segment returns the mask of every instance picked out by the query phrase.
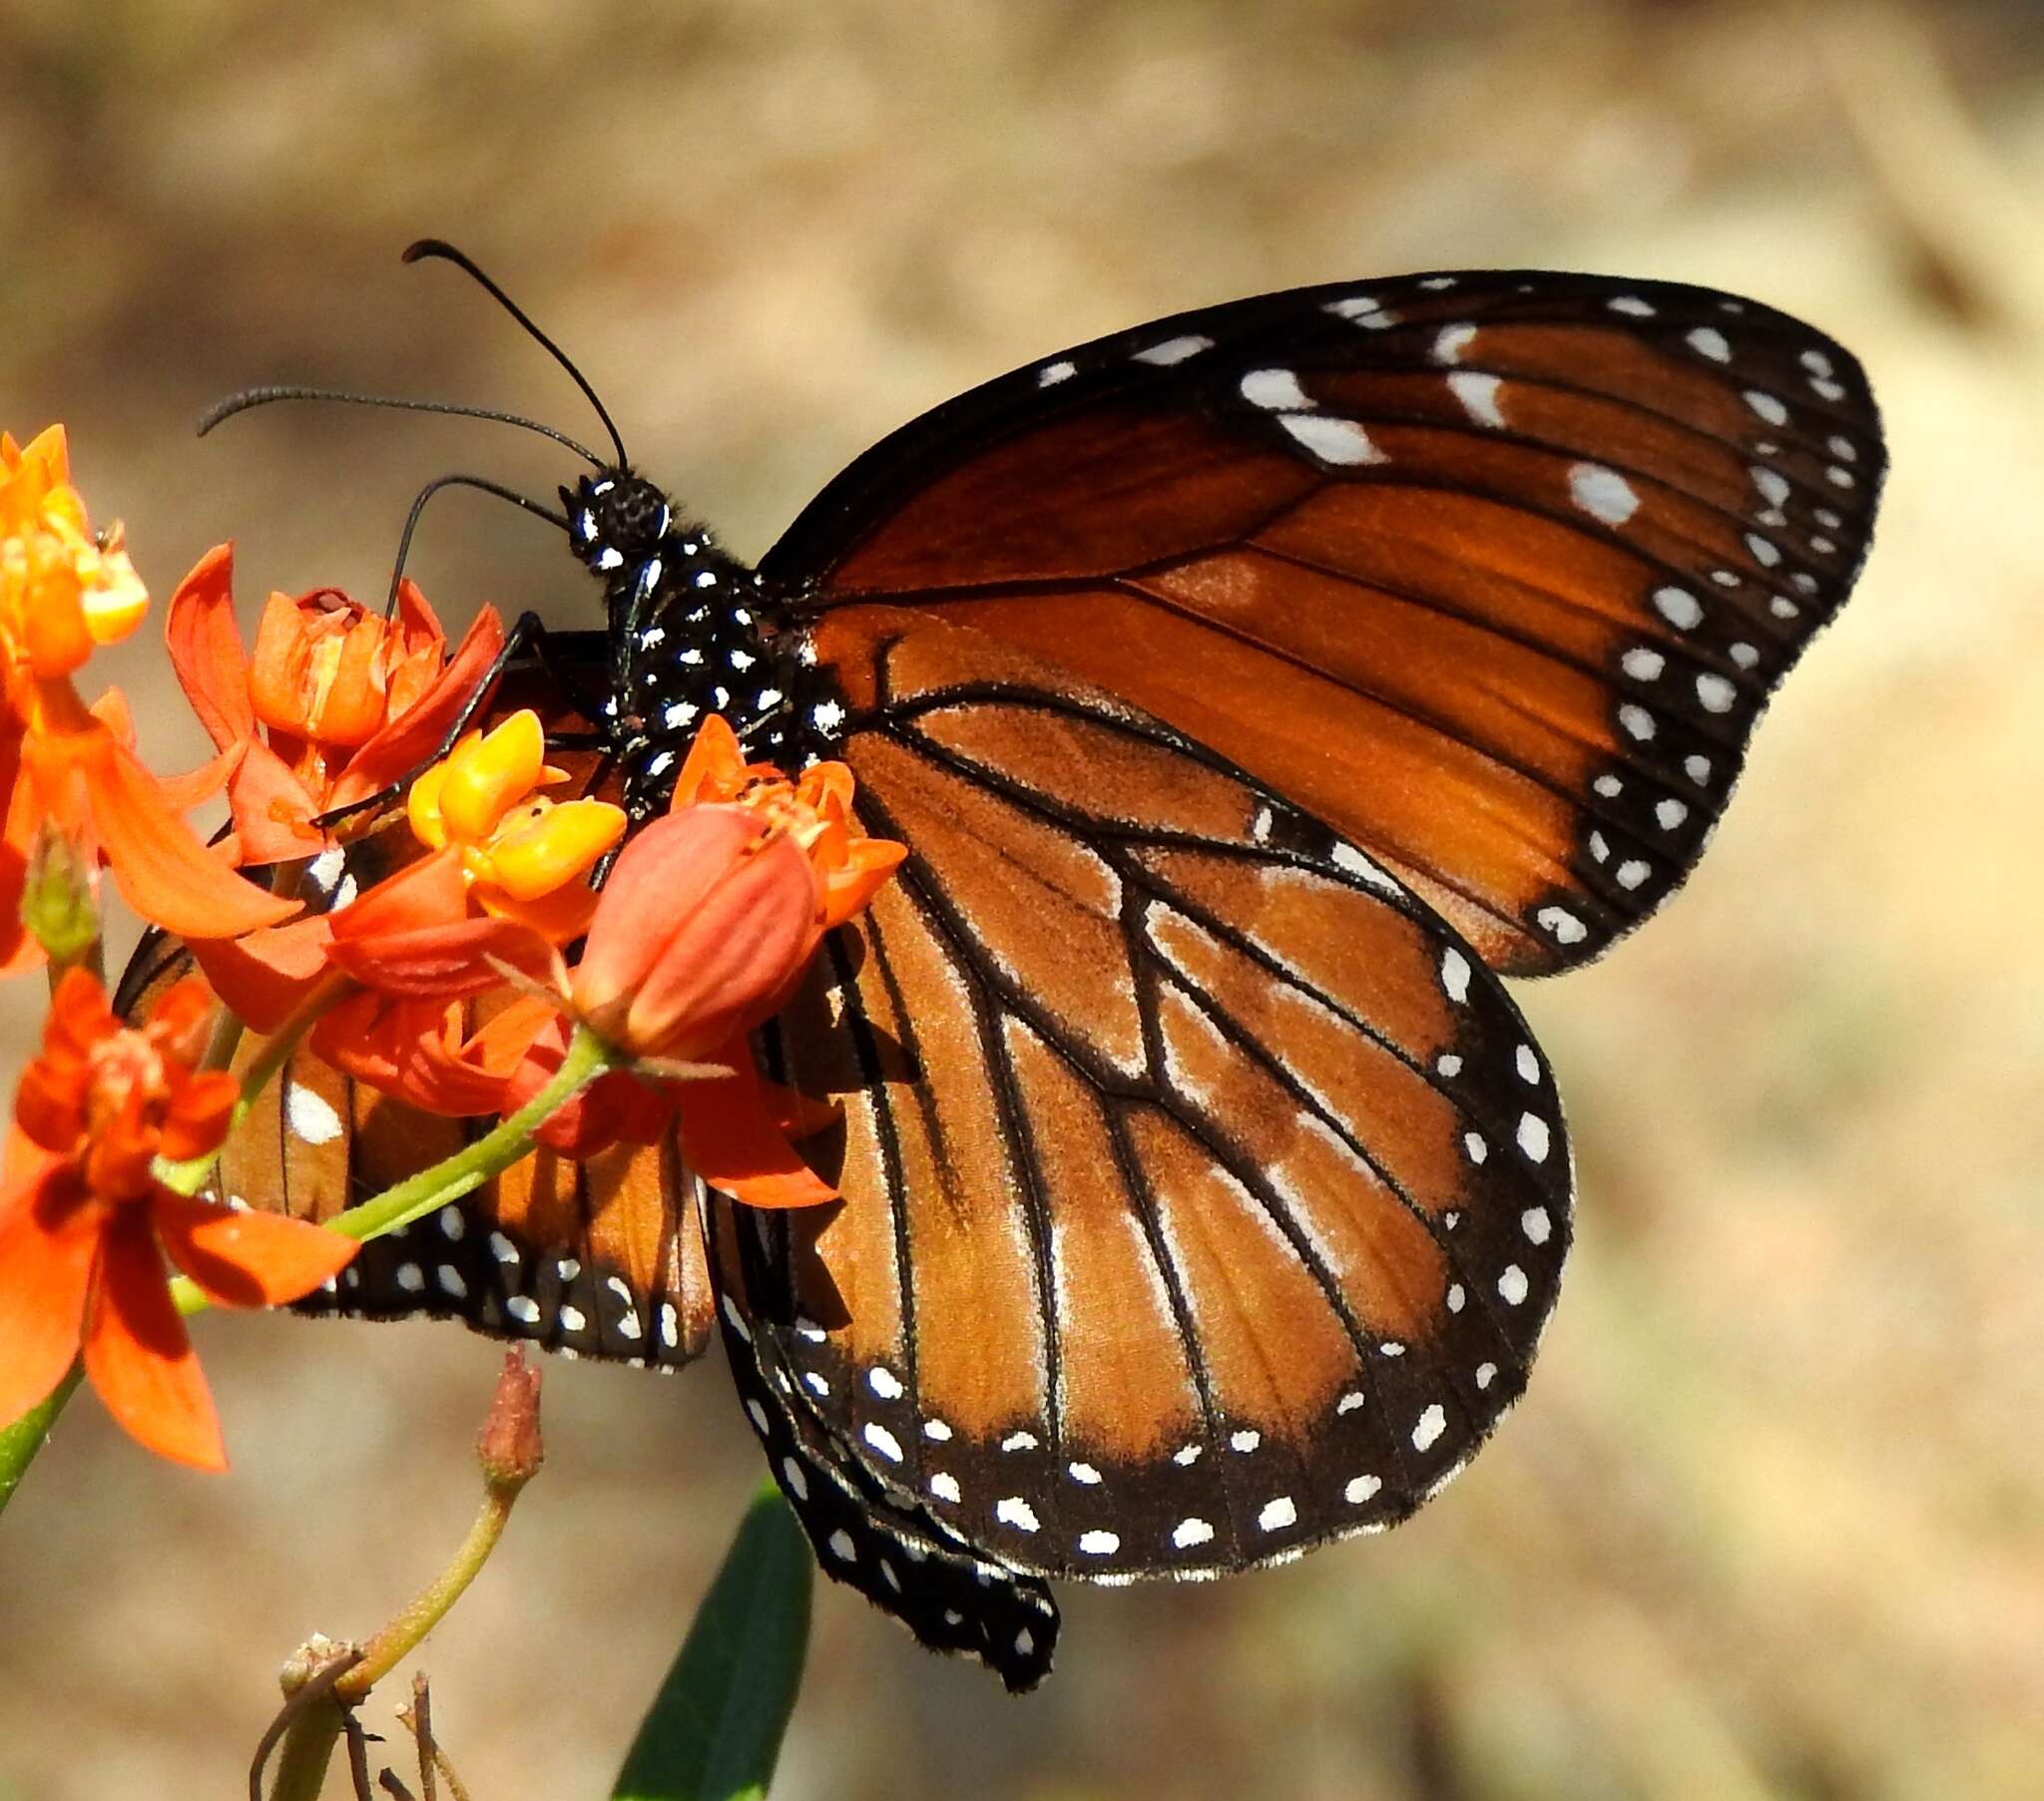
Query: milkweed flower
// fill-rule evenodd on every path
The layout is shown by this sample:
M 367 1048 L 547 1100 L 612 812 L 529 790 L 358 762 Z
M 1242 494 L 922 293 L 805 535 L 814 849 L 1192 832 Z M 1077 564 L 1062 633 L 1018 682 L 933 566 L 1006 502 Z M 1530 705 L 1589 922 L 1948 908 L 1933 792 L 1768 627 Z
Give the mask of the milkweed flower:
M 251 931 L 287 917 L 293 908 L 244 881 L 207 851 L 178 815 L 218 788 L 228 771 L 223 763 L 171 782 L 152 775 L 136 754 L 126 703 L 115 690 L 88 708 L 71 682 L 95 647 L 128 636 L 142 617 L 148 598 L 125 552 L 119 528 L 95 536 L 70 476 L 63 428 L 54 426 L 23 447 L 0 432 L 0 789 L 5 795 L 5 824 L 0 829 L 0 969 L 23 968 L 38 956 L 19 915 L 28 865 L 38 838 L 52 834 L 66 838 L 94 876 L 104 859 L 126 899 L 142 916 L 177 933 Z
M 539 1135 L 563 1153 L 583 1158 L 618 1138 L 649 1141 L 675 1120 L 692 1166 L 714 1185 L 760 1207 L 809 1205 L 837 1197 L 788 1142 L 827 1124 L 831 1114 L 759 1078 L 747 1036 L 784 1006 L 805 973 L 824 933 L 859 912 L 906 855 L 905 846 L 865 836 L 852 814 L 853 779 L 842 764 L 819 764 L 792 780 L 768 764 L 746 765 L 727 721 L 714 715 L 700 732 L 679 778 L 675 811 L 649 825 L 622 851 L 599 898 L 583 954 L 564 995 L 565 1010 L 638 1066 L 605 1075 L 555 1115 Z M 559 1068 L 567 1043 L 564 1021 L 543 1030 L 509 1088 L 507 1104 L 529 1100 Z M 676 1060 L 721 1067 L 728 1075 L 673 1080 L 662 1071 Z
M 293 598 L 272 592 L 258 624 L 253 660 L 243 642 L 234 612 L 232 545 L 210 550 L 180 585 L 167 610 L 167 640 L 175 671 L 203 727 L 235 765 L 228 789 L 235 825 L 234 856 L 241 863 L 287 862 L 319 853 L 332 839 L 312 822 L 322 813 L 365 800 L 402 780 L 435 754 L 504 645 L 497 610 L 484 607 L 450 657 L 445 633 L 418 588 L 401 581 L 394 617 L 387 621 L 330 587 Z
M 151 1172 L 156 1157 L 184 1160 L 211 1152 L 226 1137 L 240 1087 L 232 1075 L 197 1071 L 213 1004 L 201 983 L 180 983 L 162 997 L 144 1027 L 122 1027 L 94 976 L 73 968 L 57 986 L 40 1056 L 30 1064 L 19 1087 L 7 1182 L 0 1194 L 0 1421 L 17 1418 L 51 1393 L 82 1348 L 88 1377 L 119 1423 L 150 1450 L 200 1468 L 226 1467 L 218 1415 L 166 1283 L 165 1255 L 220 1306 L 270 1306 L 296 1299 L 338 1273 L 357 1249 L 354 1241 L 301 1221 L 232 1208 L 174 1192 Z
M 507 967 L 535 984 L 553 980 L 557 947 L 585 933 L 597 903 L 585 877 L 626 830 L 623 810 L 595 799 L 552 800 L 539 791 L 561 777 L 545 763 L 544 732 L 537 715 L 525 709 L 486 733 L 470 732 L 448 757 L 418 776 L 406 798 L 407 817 L 427 853 L 335 910 L 238 940 L 196 940 L 191 948 L 223 1002 L 256 1031 L 273 1032 L 326 984 L 343 992 L 310 1031 L 313 1052 L 347 1074 L 429 1111 L 466 1115 L 497 1112 L 506 1078 L 534 1032 L 550 1010 L 529 1005 L 471 1037 L 463 1003 L 503 985 Z

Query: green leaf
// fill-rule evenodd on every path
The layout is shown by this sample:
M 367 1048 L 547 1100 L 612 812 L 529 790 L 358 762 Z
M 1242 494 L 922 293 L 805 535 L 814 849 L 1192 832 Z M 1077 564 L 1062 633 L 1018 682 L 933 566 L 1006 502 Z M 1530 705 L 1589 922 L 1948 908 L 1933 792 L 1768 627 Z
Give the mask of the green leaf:
M 612 1793 L 613 1801 L 756 1801 L 766 1793 L 799 1685 L 808 1635 L 812 1566 L 808 1545 L 779 1495 L 770 1485 L 763 1489 L 746 1514 L 728 1556 L 635 1739 Z

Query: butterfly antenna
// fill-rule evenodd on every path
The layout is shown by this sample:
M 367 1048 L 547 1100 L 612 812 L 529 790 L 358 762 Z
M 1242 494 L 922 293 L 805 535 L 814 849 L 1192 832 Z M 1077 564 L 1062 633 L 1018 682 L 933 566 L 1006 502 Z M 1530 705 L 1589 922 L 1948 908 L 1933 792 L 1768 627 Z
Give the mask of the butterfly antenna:
M 230 395 L 207 410 L 198 421 L 197 434 L 202 438 L 228 419 L 256 407 L 279 401 L 306 400 L 424 412 L 439 415 L 485 419 L 537 433 L 569 449 L 600 470 L 606 467 L 602 458 L 575 439 L 536 420 L 501 411 L 452 403 L 362 394 L 303 386 L 262 386 Z
M 464 474 L 448 474 L 428 483 L 414 499 L 400 537 L 384 614 L 386 620 L 394 614 L 399 586 L 402 580 L 413 536 L 427 502 L 442 489 L 453 486 L 467 487 L 495 496 L 545 520 L 564 532 L 569 528 L 566 517 L 514 490 L 485 478 Z
M 630 461 L 618 429 L 596 391 L 564 351 L 468 255 L 444 240 L 428 237 L 412 242 L 401 255 L 406 263 L 428 258 L 447 260 L 463 270 L 500 304 L 517 322 L 570 376 L 594 409 L 616 448 L 618 468 L 628 468 Z

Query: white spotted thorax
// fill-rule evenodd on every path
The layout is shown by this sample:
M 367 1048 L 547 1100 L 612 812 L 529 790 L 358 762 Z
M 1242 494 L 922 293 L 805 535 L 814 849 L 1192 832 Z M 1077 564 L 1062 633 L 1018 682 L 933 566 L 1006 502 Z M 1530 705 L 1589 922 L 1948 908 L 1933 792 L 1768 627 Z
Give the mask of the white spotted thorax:
M 625 811 L 635 824 L 664 810 L 697 729 L 710 713 L 723 714 L 752 753 L 764 760 L 802 762 L 811 733 L 796 731 L 798 696 L 812 685 L 782 612 L 757 572 L 721 550 L 705 527 L 680 519 L 665 492 L 628 470 L 609 468 L 562 492 L 574 554 L 605 583 L 610 649 L 609 684 L 598 721 L 623 777 Z

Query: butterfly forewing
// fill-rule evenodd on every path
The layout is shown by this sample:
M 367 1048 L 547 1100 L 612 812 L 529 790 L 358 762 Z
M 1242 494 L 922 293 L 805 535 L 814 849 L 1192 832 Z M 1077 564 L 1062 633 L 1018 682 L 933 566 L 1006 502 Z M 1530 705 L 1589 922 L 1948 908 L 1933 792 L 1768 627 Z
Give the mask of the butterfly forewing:
M 1847 591 L 1864 555 L 1884 462 L 1876 412 L 1858 364 L 1837 344 L 1780 312 L 1704 289 L 1573 275 L 1476 272 L 1293 291 L 1182 315 L 1045 360 L 938 408 L 861 457 L 808 508 L 763 567 L 824 608 L 883 601 L 941 613 L 1027 649 L 1168 720 L 1364 847 L 1454 923 L 1495 969 L 1534 974 L 1588 958 L 1664 900 L 1692 867 L 1724 804 L 1765 698 Z
M 1569 1240 L 1570 1164 L 1554 1088 L 1518 1014 L 1458 936 L 1368 856 L 1244 773 L 1159 722 L 972 631 L 871 608 L 838 615 L 817 635 L 853 709 L 844 743 L 867 826 L 913 847 L 900 877 L 855 928 L 838 934 L 776 1032 L 770 1060 L 796 1088 L 845 1100 L 842 1142 L 814 1147 L 845 1201 L 783 1222 L 773 1306 L 754 1322 L 864 1468 L 1015 1569 L 1099 1578 L 1236 1569 L 1402 1518 L 1466 1460 L 1521 1388 Z

